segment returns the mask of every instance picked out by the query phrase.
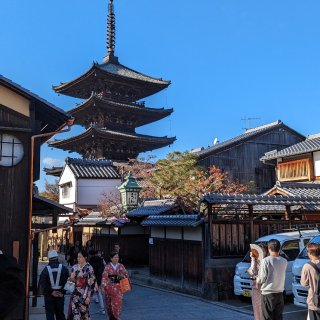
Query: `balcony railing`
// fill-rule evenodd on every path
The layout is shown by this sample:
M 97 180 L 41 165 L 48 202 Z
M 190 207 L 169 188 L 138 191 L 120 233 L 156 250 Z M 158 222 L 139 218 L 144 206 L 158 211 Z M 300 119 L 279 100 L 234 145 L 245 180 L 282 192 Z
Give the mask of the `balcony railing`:
M 280 163 L 278 163 L 278 180 L 283 181 L 294 181 L 307 180 L 311 181 L 313 177 L 312 163 L 310 158 L 304 159 L 286 162 Z

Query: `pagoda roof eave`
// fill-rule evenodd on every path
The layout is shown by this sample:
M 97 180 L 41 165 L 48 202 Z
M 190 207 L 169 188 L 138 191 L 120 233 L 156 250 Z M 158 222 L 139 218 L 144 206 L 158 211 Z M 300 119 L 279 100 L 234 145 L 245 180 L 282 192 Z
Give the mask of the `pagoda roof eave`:
M 130 115 L 138 117 L 141 116 L 146 116 L 151 119 L 144 119 L 138 126 L 150 123 L 154 121 L 162 119 L 168 116 L 173 112 L 173 108 L 168 109 L 162 108 L 155 108 L 145 107 L 141 105 L 137 104 L 122 103 L 99 97 L 95 94 L 92 94 L 90 98 L 78 105 L 74 108 L 67 111 L 76 119 L 75 124 L 77 121 L 77 116 L 86 110 L 93 107 L 95 105 L 101 108 L 106 110 L 125 111 L 130 112 Z
M 166 88 L 170 85 L 171 81 L 166 81 L 161 79 L 153 78 L 128 68 L 120 64 L 110 63 L 99 64 L 94 62 L 92 66 L 83 74 L 75 79 L 52 87 L 58 93 L 80 98 L 87 99 L 93 90 L 95 92 L 94 85 L 99 79 L 103 81 L 112 80 L 119 83 L 123 86 L 132 83 L 136 86 L 144 90 L 144 93 L 139 96 L 136 100 L 152 95 Z M 75 93 L 77 87 L 83 87 L 83 86 L 87 88 L 87 93 Z
M 91 127 L 84 132 L 78 135 L 65 139 L 53 141 L 49 141 L 48 143 L 50 147 L 62 147 L 66 144 L 83 141 L 89 138 L 96 139 L 97 137 L 106 138 L 117 140 L 132 141 L 163 143 L 167 143 L 167 145 L 173 143 L 176 139 L 176 137 L 168 137 L 166 136 L 162 137 L 158 137 L 152 136 L 133 133 L 122 132 Z

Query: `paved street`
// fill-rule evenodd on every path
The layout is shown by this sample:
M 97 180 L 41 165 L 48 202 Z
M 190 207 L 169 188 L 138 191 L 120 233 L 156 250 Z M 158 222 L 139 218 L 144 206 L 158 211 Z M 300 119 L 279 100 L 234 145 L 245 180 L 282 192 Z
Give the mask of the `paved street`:
M 227 320 L 231 319 L 244 320 L 253 320 L 252 312 L 252 308 L 250 300 L 244 302 L 236 299 L 225 302 L 212 302 L 184 295 L 163 290 L 155 289 L 138 285 L 134 285 L 134 290 L 126 294 L 123 306 L 122 320 L 136 320 L 140 319 L 153 320 L 192 320 L 196 319 L 207 320 L 222 319 Z M 300 308 L 293 305 L 291 301 L 285 305 L 284 320 L 301 320 L 307 318 L 306 310 Z M 30 320 L 41 320 L 45 319 L 43 301 L 40 297 L 37 309 L 30 308 L 31 313 Z M 98 313 L 98 304 L 91 302 L 91 316 L 92 320 L 106 320 L 107 317 Z
M 126 294 L 123 306 L 122 320 L 136 320 L 140 319 L 153 320 L 185 320 L 198 319 L 207 320 L 222 319 L 226 320 L 235 318 L 238 320 L 253 320 L 251 300 L 250 299 L 243 301 L 239 299 L 235 299 L 222 302 L 214 302 L 203 300 L 198 298 L 159 289 L 152 288 L 136 284 L 133 284 L 133 291 Z M 285 304 L 284 320 L 298 320 L 307 319 L 306 310 L 293 305 L 292 300 Z M 38 298 L 38 308 L 30 308 L 30 320 L 41 320 L 45 319 L 43 298 Z M 106 320 L 107 316 L 102 315 L 98 313 L 98 305 L 92 301 L 91 306 L 91 316 L 92 320 Z M 39 265 L 39 275 L 43 267 L 48 263 L 42 262 Z M 69 295 L 66 298 L 66 306 L 69 300 Z
M 284 320 L 300 320 L 307 319 L 307 310 L 300 307 L 295 306 L 292 301 L 294 297 L 289 297 L 284 309 Z M 228 301 L 224 301 L 223 304 L 239 310 L 252 312 L 252 307 L 251 300 L 249 299 L 242 301 L 241 300 L 236 298 Z
M 242 311 L 240 308 L 238 311 L 223 307 L 218 304 L 208 302 L 187 296 L 166 291 L 134 285 L 134 290 L 126 294 L 122 314 L 122 320 L 136 320 L 140 319 L 153 320 L 168 320 L 172 319 L 179 320 L 191 320 L 198 319 L 207 320 L 220 319 L 229 320 L 237 318 L 237 320 L 251 320 L 254 318 L 248 314 L 246 310 Z M 30 312 L 36 312 L 30 315 L 30 320 L 41 320 L 45 319 L 43 304 L 43 300 L 39 300 L 39 308 Z M 106 316 L 98 314 L 98 305 L 93 302 L 91 304 L 91 318 L 94 320 L 106 320 Z

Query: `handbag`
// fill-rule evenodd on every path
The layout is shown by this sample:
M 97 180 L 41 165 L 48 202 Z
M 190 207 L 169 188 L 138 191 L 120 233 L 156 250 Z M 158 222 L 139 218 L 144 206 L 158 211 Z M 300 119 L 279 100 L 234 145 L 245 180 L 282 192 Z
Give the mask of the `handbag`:
M 75 283 L 71 281 L 68 280 L 65 285 L 64 287 L 64 291 L 65 290 L 72 293 L 75 291 Z
M 120 289 L 121 293 L 125 293 L 131 291 L 132 289 L 131 283 L 129 279 L 128 278 L 124 278 L 119 281 L 120 287 Z

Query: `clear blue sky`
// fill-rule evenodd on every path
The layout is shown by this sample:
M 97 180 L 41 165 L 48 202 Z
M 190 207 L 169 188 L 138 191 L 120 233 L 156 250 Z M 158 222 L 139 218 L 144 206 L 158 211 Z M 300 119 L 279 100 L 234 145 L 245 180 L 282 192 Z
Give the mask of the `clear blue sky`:
M 116 54 L 122 64 L 149 75 L 173 81 L 168 89 L 145 100 L 147 105 L 153 107 L 174 107 L 174 114 L 154 124 L 138 128 L 138 132 L 146 134 L 176 136 L 177 140 L 173 146 L 152 152 L 160 159 L 173 150 L 183 151 L 202 146 L 209 146 L 215 137 L 222 141 L 242 133 L 246 123 L 240 120 L 245 117 L 260 118 L 251 122 L 251 127 L 281 119 L 288 125 L 305 135 L 319 132 L 320 104 L 320 2 L 316 0 L 303 1 L 293 0 L 272 1 L 242 0 L 160 0 L 114 0 L 116 15 Z M 105 54 L 106 22 L 108 0 L 57 0 L 53 1 L 33 0 L 0 0 L 0 73 L 36 93 L 65 110 L 71 109 L 78 100 L 55 94 L 51 86 L 73 79 L 90 68 L 92 61 L 101 62 Z M 67 156 L 77 156 L 43 146 L 41 155 L 42 161 L 57 165 Z M 38 185 L 42 190 L 44 173 Z M 80 133 L 79 128 L 74 128 L 72 134 Z

